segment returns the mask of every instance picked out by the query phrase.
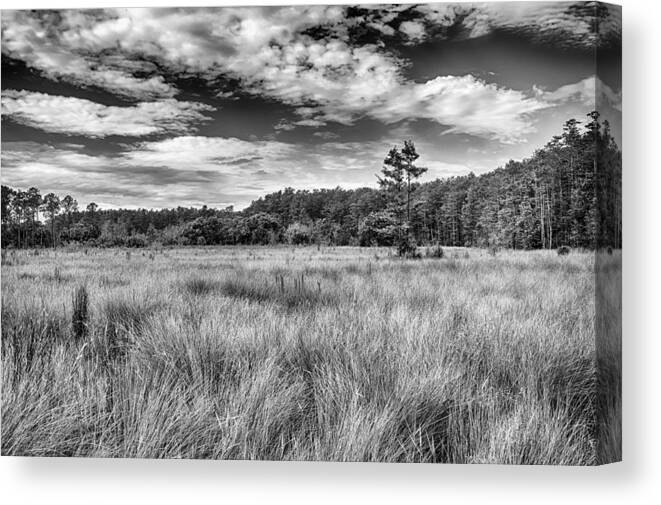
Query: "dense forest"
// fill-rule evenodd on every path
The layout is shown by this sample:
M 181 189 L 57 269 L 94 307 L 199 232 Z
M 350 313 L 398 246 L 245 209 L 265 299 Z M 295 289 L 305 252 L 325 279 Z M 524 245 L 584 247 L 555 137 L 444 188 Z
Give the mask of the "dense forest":
M 50 247 L 71 244 L 136 247 L 155 245 L 259 244 L 395 245 L 404 228 L 412 243 L 523 249 L 553 248 L 563 245 L 586 248 L 621 247 L 621 153 L 613 138 L 607 121 L 601 122 L 598 113 L 592 111 L 584 124 L 574 119 L 566 121 L 562 133 L 525 160 L 508 162 L 505 166 L 479 176 L 472 174 L 420 183 L 414 180 L 425 171 L 419 167 L 413 178 L 393 185 L 392 156 L 405 154 L 414 144 L 408 141 L 402 150 L 393 149 L 386 157 L 379 188 L 300 190 L 289 188 L 259 198 L 243 210 L 181 207 L 161 210 L 102 210 L 94 202 L 81 209 L 70 195 L 41 194 L 37 188 L 18 190 L 2 185 L 2 248 Z

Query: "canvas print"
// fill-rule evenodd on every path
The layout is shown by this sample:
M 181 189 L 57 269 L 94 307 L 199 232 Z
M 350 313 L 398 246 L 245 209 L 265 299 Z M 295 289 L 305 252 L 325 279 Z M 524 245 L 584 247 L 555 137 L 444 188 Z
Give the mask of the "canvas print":
M 595 465 L 621 461 L 621 346 L 622 156 L 621 7 L 598 2 L 490 2 L 466 3 L 22 10 L 2 11 L 1 455 L 32 456 L 417 463 Z

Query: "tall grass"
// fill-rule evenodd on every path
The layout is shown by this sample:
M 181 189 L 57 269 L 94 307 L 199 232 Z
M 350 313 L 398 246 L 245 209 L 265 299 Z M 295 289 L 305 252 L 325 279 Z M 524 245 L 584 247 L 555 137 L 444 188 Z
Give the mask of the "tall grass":
M 12 455 L 422 462 L 548 464 L 584 465 L 618 460 L 621 454 L 619 420 L 619 350 L 614 322 L 599 315 L 617 310 L 618 251 L 603 264 L 588 252 L 559 257 L 553 252 L 499 252 L 496 258 L 483 251 L 448 251 L 454 258 L 406 260 L 389 257 L 386 251 L 336 248 L 207 248 L 170 250 L 153 258 L 136 255 L 130 260 L 112 250 L 62 251 L 2 264 L 2 454 Z M 595 342 L 595 321 L 608 340 Z M 595 270 L 611 273 L 595 283 Z M 68 274 L 52 277 L 55 266 Z

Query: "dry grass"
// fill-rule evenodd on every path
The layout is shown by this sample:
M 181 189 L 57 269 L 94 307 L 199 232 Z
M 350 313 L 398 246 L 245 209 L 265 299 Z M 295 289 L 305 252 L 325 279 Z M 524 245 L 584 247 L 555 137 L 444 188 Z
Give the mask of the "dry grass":
M 47 251 L 37 257 L 19 252 L 2 259 L 2 455 L 6 455 L 424 462 L 554 464 L 584 465 L 620 459 L 619 420 L 620 347 L 614 314 L 619 310 L 620 252 L 602 256 L 576 251 L 560 258 L 554 251 L 489 253 L 448 248 L 444 259 L 401 260 L 370 248 L 188 248 L 128 257 L 120 250 Z M 595 317 L 602 340 L 595 346 Z M 85 286 L 85 312 L 82 326 L 83 296 L 78 286 Z

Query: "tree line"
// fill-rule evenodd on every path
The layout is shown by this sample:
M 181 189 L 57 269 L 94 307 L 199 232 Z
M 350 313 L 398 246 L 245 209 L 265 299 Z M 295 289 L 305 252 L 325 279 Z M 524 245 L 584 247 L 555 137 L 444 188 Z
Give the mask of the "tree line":
M 81 209 L 70 195 L 41 194 L 37 187 L 22 191 L 2 185 L 2 247 L 52 247 L 75 243 L 97 246 L 141 247 L 150 245 L 261 244 L 302 244 L 398 246 L 401 253 L 417 245 L 436 244 L 454 246 L 499 247 L 519 249 L 555 248 L 564 245 L 583 248 L 622 247 L 621 153 L 613 138 L 607 121 L 600 121 L 598 112 L 591 112 L 584 124 L 573 118 L 564 123 L 563 131 L 530 157 L 521 161 L 509 161 L 505 166 L 481 175 L 471 174 L 426 182 L 417 181 L 427 170 L 415 164 L 418 154 L 412 141 L 389 151 L 378 179 L 379 188 L 299 190 L 289 188 L 269 194 L 254 201 L 244 210 L 181 207 L 158 210 L 102 210 L 94 202 Z

